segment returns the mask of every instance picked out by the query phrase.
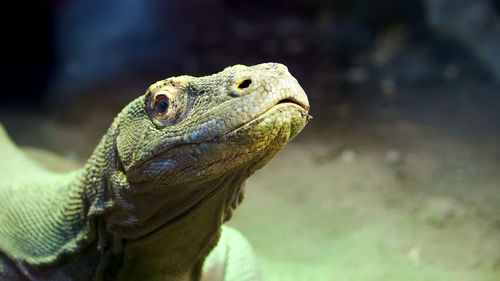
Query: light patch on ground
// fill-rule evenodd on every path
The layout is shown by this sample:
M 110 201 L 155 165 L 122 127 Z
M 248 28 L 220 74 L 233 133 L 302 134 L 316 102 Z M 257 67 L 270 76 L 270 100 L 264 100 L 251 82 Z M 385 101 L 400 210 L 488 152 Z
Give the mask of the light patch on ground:
M 253 176 L 248 182 L 246 199 L 229 223 L 246 235 L 254 247 L 266 280 L 344 280 L 355 281 L 378 280 L 382 281 L 393 280 L 454 280 L 500 280 L 499 260 L 500 256 L 500 228 L 494 214 L 498 214 L 498 208 L 480 212 L 474 200 L 466 200 L 470 193 L 481 192 L 480 184 L 488 181 L 487 174 L 482 178 L 469 175 L 457 180 L 457 171 L 438 154 L 425 150 L 408 153 L 402 152 L 406 157 L 398 166 L 392 161 L 387 161 L 387 153 L 375 150 L 349 149 L 350 157 L 343 157 L 343 152 L 329 159 L 314 157 L 315 153 L 324 149 L 320 144 L 313 142 L 301 142 L 290 144 L 267 166 Z M 458 188 L 448 192 L 443 185 L 451 182 L 468 183 L 470 188 Z

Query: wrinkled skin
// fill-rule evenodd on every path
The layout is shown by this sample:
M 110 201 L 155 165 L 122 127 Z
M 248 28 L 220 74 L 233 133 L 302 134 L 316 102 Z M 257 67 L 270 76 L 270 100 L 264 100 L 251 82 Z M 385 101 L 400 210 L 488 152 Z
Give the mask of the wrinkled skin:
M 256 170 L 262 167 L 289 141 L 298 134 L 308 121 L 308 100 L 303 90 L 284 65 L 269 63 L 249 67 L 236 65 L 214 75 L 197 78 L 188 76 L 173 77 L 153 84 L 146 93 L 130 103 L 118 115 L 83 169 L 66 175 L 47 175 L 46 186 L 58 186 L 41 188 L 39 183 L 27 182 L 22 195 L 12 187 L 1 190 L 5 196 L 0 201 L 0 211 L 20 220 L 0 217 L 0 226 L 8 225 L 6 232 L 0 230 L 0 241 L 8 239 L 8 244 L 0 242 L 0 267 L 3 263 L 5 276 L 21 274 L 35 280 L 66 280 L 76 272 L 91 272 L 70 279 L 73 280 L 200 280 L 204 260 L 217 243 L 223 222 L 229 219 L 243 197 L 245 180 Z M 34 229 L 30 223 L 22 223 L 30 220 L 31 212 L 49 212 L 38 221 Z M 45 204 L 34 199 L 55 196 L 61 196 L 59 203 Z M 24 243 L 40 249 L 36 252 L 20 245 Z M 34 189 L 47 195 L 32 195 Z M 21 202 L 31 202 L 29 207 Z M 19 237 L 18 232 L 28 233 Z

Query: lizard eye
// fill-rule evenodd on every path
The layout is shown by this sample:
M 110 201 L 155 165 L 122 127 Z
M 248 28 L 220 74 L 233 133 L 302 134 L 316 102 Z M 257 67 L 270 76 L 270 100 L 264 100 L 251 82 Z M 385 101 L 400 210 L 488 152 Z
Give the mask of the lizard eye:
M 165 95 L 159 95 L 155 96 L 154 107 L 154 115 L 157 119 L 162 120 L 167 119 L 169 116 L 168 111 L 169 113 L 170 103 L 169 98 Z
M 159 129 L 176 124 L 182 120 L 186 112 L 187 103 L 186 96 L 182 91 L 185 81 L 178 81 L 174 79 L 169 79 L 165 80 L 162 80 L 150 86 L 143 97 L 145 102 L 145 109 L 149 118 L 154 125 Z
M 163 92 L 154 94 L 150 93 L 148 97 L 147 104 L 147 109 L 152 120 L 156 125 L 161 127 L 172 124 L 176 119 L 178 110 L 177 105 L 173 97 L 171 97 L 169 93 Z
M 156 109 L 158 114 L 163 114 L 167 111 L 169 106 L 169 102 L 168 99 L 164 99 L 164 98 L 162 99 L 156 103 Z

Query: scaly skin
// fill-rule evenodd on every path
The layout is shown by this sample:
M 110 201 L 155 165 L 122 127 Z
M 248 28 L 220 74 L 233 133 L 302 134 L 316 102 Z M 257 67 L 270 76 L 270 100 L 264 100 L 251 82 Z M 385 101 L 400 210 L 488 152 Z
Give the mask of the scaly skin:
M 235 230 L 222 226 L 243 198 L 245 180 L 258 169 L 262 167 L 290 140 L 299 133 L 309 119 L 307 96 L 284 65 L 269 63 L 249 67 L 236 65 L 214 75 L 198 78 L 187 76 L 173 77 L 153 84 L 146 93 L 133 101 L 120 112 L 83 168 L 67 174 L 54 174 L 43 169 L 26 157 L 0 133 L 2 156 L 0 168 L 0 280 L 259 280 L 258 271 L 246 240 Z M 204 266 L 204 261 L 212 250 Z

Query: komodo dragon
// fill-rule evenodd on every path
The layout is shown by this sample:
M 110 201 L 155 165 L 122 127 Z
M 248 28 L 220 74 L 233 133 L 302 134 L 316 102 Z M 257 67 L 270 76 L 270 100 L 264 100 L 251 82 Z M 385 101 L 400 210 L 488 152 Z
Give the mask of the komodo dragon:
M 0 166 L 0 280 L 167 280 L 178 281 L 191 280 L 260 280 L 259 273 L 249 245 L 243 236 L 235 230 L 223 225 L 243 199 L 245 180 L 257 170 L 265 165 L 283 146 L 300 132 L 310 118 L 308 99 L 296 80 L 289 73 L 286 66 L 274 62 L 252 66 L 235 65 L 213 75 L 198 78 L 189 76 L 172 77 L 152 84 L 145 94 L 132 101 L 119 113 L 83 168 L 66 174 L 56 174 L 42 168 L 22 154 L 8 139 L 4 131 L 0 128 L 1 159 Z

